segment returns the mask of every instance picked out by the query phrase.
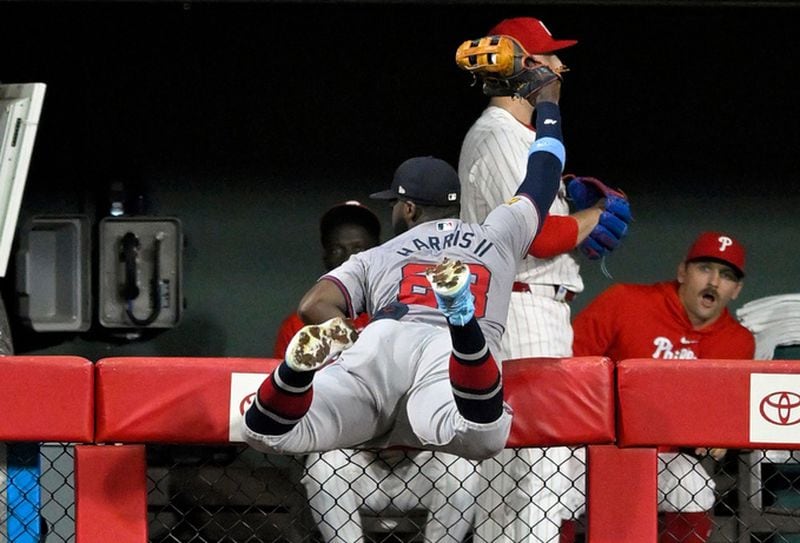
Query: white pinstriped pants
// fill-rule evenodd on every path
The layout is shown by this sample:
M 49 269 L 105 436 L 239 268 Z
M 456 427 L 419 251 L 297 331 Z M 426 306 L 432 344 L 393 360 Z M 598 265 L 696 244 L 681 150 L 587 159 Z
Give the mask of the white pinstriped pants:
M 506 449 L 493 459 L 482 462 L 479 469 L 483 477 L 489 481 L 489 488 L 479 496 L 476 512 L 475 541 L 489 543 L 558 543 L 561 520 L 579 516 L 585 505 L 585 452 L 583 448 L 552 447 L 545 448 Z M 555 289 L 549 286 L 533 287 L 534 292 L 512 292 L 506 331 L 502 343 L 505 359 L 536 357 L 568 357 L 572 355 L 573 334 L 570 319 L 570 307 L 568 303 L 554 300 Z
M 429 543 L 461 543 L 472 526 L 475 502 L 480 490 L 480 483 L 475 464 L 471 461 L 442 452 L 385 450 L 380 452 L 346 449 L 308 455 L 307 472 L 302 481 L 307 491 L 312 514 L 326 543 L 355 543 L 365 541 L 359 510 L 365 510 L 377 515 L 389 509 L 405 513 L 421 507 L 429 511 L 429 518 L 424 529 L 424 540 Z

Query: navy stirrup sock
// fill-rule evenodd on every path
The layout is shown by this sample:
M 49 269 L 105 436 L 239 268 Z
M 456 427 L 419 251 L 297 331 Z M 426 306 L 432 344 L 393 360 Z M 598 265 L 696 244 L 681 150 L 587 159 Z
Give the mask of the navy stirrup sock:
M 488 348 L 477 320 L 473 318 L 463 326 L 449 326 L 453 345 L 449 366 L 450 379 L 458 410 L 465 419 L 480 423 L 489 423 L 501 418 L 503 407 L 503 392 L 500 372 L 497 364 Z
M 299 372 L 291 369 L 284 360 L 264 381 L 260 386 L 255 400 L 245 415 L 245 423 L 250 430 L 263 435 L 281 435 L 290 431 L 302 418 L 309 410 L 313 396 L 312 380 L 315 372 Z

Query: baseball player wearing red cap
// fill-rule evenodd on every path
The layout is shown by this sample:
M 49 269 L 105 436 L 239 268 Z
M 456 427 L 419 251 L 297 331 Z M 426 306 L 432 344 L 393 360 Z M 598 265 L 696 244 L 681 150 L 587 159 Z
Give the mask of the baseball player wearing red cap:
M 573 250 L 586 239 L 598 223 L 602 208 L 597 206 L 571 214 L 565 187 L 562 182 L 544 225 L 529 254 L 518 265 L 503 342 L 504 358 L 567 357 L 572 354 L 572 334 L 569 303 L 584 287 Z M 558 540 L 561 520 L 575 515 L 584 500 L 583 482 L 584 456 L 582 448 L 551 447 L 547 449 L 523 449 L 503 451 L 497 458 L 482 463 L 480 469 L 495 491 L 480 494 L 475 533 L 479 541 L 534 542 L 552 543 Z M 535 110 L 528 101 L 512 97 L 498 96 L 490 98 L 489 104 L 465 136 L 459 158 L 459 173 L 462 189 L 462 220 L 477 222 L 483 220 L 489 211 L 512 196 L 526 169 L 524 153 L 537 136 L 530 121 Z M 531 17 L 504 19 L 491 29 L 489 35 L 511 35 L 537 60 L 557 72 L 564 72 L 564 66 L 555 52 L 576 44 L 576 40 L 555 39 L 542 21 Z
M 347 262 L 323 276 L 306 294 L 300 304 L 301 317 L 324 324 L 304 327 L 292 340 L 282 363 L 261 383 L 253 403 L 243 416 L 245 438 L 250 445 L 265 452 L 295 454 L 349 447 L 375 447 L 402 446 L 448 452 L 475 460 L 492 457 L 506 446 L 512 415 L 504 404 L 501 371 L 493 353 L 498 352 L 517 262 L 526 254 L 544 220 L 538 209 L 549 209 L 557 190 L 566 155 L 562 141 L 558 81 L 553 81 L 530 99 L 536 102 L 538 137 L 530 149 L 527 173 L 513 199 L 495 209 L 481 225 L 458 220 L 459 181 L 456 171 L 444 161 L 430 157 L 411 158 L 398 167 L 390 189 L 372 196 L 393 201 L 393 225 L 397 236 L 379 246 L 352 256 Z M 365 310 L 374 315 L 359 337 L 345 319 Z
M 752 359 L 755 351 L 754 335 L 733 318 L 727 308 L 728 303 L 737 298 L 742 288 L 745 266 L 745 251 L 741 244 L 729 234 L 718 232 L 705 232 L 698 237 L 677 269 L 677 280 L 646 285 L 630 284 L 614 285 L 602 293 L 577 315 L 574 321 L 574 352 L 576 356 L 603 355 L 617 361 L 630 358 L 677 359 Z M 696 456 L 665 448 L 659 454 L 659 510 L 665 512 L 660 533 L 660 542 L 704 543 L 709 536 L 712 528 L 710 510 L 714 503 L 714 483 L 707 475 Z M 696 455 L 710 454 L 719 460 L 725 453 L 724 449 L 706 448 L 695 450 Z

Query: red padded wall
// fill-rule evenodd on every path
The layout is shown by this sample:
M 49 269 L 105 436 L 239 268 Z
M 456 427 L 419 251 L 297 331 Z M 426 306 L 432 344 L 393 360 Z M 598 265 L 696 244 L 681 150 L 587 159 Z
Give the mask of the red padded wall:
M 731 448 L 800 448 L 800 442 L 780 444 L 750 441 L 750 382 L 752 374 L 800 374 L 800 365 L 791 361 L 711 360 L 672 360 L 632 359 L 620 362 L 617 367 L 618 409 L 618 441 L 620 446 L 664 445 L 685 446 L 715 446 Z M 800 414 L 800 409 L 796 406 L 786 408 L 790 414 Z M 776 382 L 784 380 L 778 375 Z M 777 385 L 776 391 L 783 387 Z
M 82 358 L 70 356 L 6 356 L 0 363 L 0 441 L 33 441 L 92 442 L 94 434 L 94 368 L 91 362 Z
M 618 543 L 622 542 L 655 543 L 657 539 L 657 453 L 655 448 L 641 448 L 621 449 L 611 445 L 594 445 L 588 447 L 587 503 L 588 539 L 589 543 Z
M 546 358 L 510 360 L 503 363 L 504 385 L 505 398 L 514 411 L 511 433 L 508 442 L 508 447 L 544 446 L 565 444 L 612 443 L 615 437 L 614 366 L 609 359 L 601 357 L 581 357 L 562 359 Z
M 147 494 L 145 449 L 144 445 L 106 446 L 82 445 L 75 448 L 75 481 L 76 543 L 147 543 Z
M 96 416 L 96 442 L 135 442 L 200 443 L 212 444 L 229 442 L 229 430 L 230 381 L 232 372 L 253 373 L 267 373 L 280 362 L 273 359 L 220 358 L 148 358 L 126 357 L 103 359 L 97 363 Z
M 96 441 L 104 442 L 224 443 L 228 441 L 230 392 L 230 376 L 232 372 L 267 373 L 280 362 L 272 359 L 202 358 L 126 358 L 103 359 L 97 365 L 97 404 Z M 563 443 L 608 443 L 614 440 L 613 364 L 605 358 L 588 357 L 577 359 L 527 359 L 507 361 L 503 366 L 506 398 L 515 412 L 509 447 L 540 446 Z

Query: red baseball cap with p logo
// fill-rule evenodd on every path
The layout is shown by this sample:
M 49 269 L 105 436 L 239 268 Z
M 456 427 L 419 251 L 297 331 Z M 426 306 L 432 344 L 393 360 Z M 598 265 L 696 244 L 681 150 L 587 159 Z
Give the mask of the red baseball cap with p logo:
M 556 40 L 541 20 L 531 17 L 520 17 L 502 20 L 489 31 L 489 35 L 506 35 L 515 38 L 525 49 L 530 54 L 544 54 L 553 52 L 576 44 L 578 40 Z
M 731 236 L 727 234 L 719 232 L 705 232 L 699 236 L 690 248 L 685 260 L 687 262 L 706 260 L 718 261 L 731 266 L 740 278 L 744 276 L 745 258 L 745 251 L 743 246 L 735 239 Z

